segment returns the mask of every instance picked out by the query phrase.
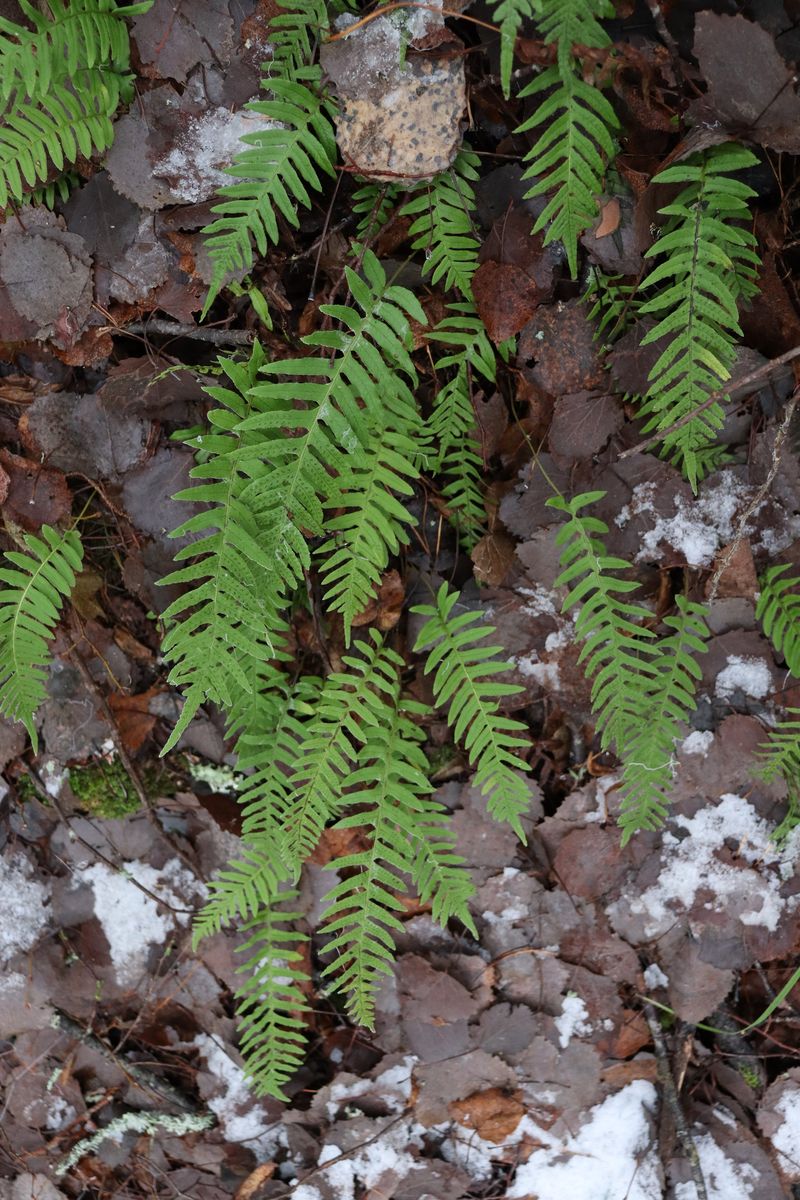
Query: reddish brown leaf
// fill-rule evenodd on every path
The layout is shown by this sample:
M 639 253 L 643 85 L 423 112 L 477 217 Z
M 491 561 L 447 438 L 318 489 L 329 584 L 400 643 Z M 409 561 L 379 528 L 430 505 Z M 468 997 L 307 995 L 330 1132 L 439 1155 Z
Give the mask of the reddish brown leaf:
M 539 292 L 536 286 L 524 272 L 515 266 L 489 261 L 483 263 L 474 274 L 472 282 L 473 293 L 477 309 L 490 337 L 495 343 L 499 343 L 521 331 L 535 312 L 539 302 Z
M 72 504 L 71 494 L 65 476 L 61 471 L 43 466 L 39 463 L 15 455 L 4 449 L 0 449 L 0 466 L 8 482 L 5 496 L 1 501 L 5 517 L 28 531 L 38 531 L 43 524 L 57 525 L 70 515 Z
M 518 1090 L 510 1094 L 498 1088 L 491 1088 L 481 1092 L 476 1093 L 464 1099 L 452 1102 L 449 1107 L 453 1117 L 459 1124 L 475 1129 L 480 1137 L 495 1143 L 501 1143 L 512 1134 L 525 1114 L 526 1109 L 522 1101 L 522 1093 Z

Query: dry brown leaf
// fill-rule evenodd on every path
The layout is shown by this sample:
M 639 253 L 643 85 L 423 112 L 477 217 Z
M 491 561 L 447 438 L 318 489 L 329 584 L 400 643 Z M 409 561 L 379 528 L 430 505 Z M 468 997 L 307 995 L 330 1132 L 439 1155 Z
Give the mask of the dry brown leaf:
M 613 197 L 602 205 L 599 224 L 594 232 L 595 238 L 600 238 L 608 236 L 616 231 L 619 226 L 621 213 L 620 204 L 617 198 Z
M 235 1200 L 251 1200 L 263 1184 L 272 1178 L 276 1169 L 276 1163 L 271 1161 L 261 1164 L 252 1171 L 240 1186 L 235 1194 Z
M 479 266 L 473 277 L 472 286 L 476 307 L 491 339 L 497 344 L 520 332 L 535 313 L 540 301 L 540 294 L 535 284 L 525 272 L 514 265 L 487 260 Z
M 471 553 L 476 579 L 481 583 L 493 586 L 501 585 L 513 563 L 515 551 L 515 543 L 510 536 L 501 530 L 486 533 L 477 543 Z
M 521 1100 L 522 1093 L 518 1090 L 510 1094 L 499 1088 L 491 1088 L 483 1092 L 475 1093 L 463 1100 L 452 1102 L 449 1107 L 453 1119 L 466 1127 L 475 1129 L 480 1137 L 495 1143 L 501 1143 L 515 1131 L 525 1113 L 525 1107 Z

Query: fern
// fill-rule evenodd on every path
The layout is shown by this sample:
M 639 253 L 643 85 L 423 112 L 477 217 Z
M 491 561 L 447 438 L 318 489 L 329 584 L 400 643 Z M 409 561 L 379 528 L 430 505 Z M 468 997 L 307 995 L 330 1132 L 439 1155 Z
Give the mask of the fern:
M 78 533 L 74 529 L 62 534 L 45 524 L 40 537 L 30 534 L 22 535 L 26 552 L 6 551 L 5 558 L 8 565 L 0 568 L 0 582 L 5 585 L 0 594 L 0 713 L 25 724 L 35 751 L 39 748 L 34 717 L 39 706 L 46 698 L 46 680 L 49 663 L 48 645 L 59 619 L 62 606 L 75 585 L 75 577 L 82 565 L 82 547 Z
M 435 449 L 429 463 L 430 469 L 448 478 L 441 492 L 453 522 L 467 548 L 471 548 L 478 539 L 478 531 L 485 521 L 483 490 L 484 461 L 480 446 L 474 436 L 476 422 L 472 399 L 472 386 L 476 373 L 492 385 L 496 377 L 496 355 L 483 325 L 470 304 L 450 305 L 450 316 L 443 319 L 432 333 L 432 339 L 449 347 L 449 352 L 435 362 L 436 370 L 455 372 L 436 393 L 433 410 L 427 422 L 427 430 Z M 498 349 L 504 359 L 508 356 L 506 344 Z
M 389 972 L 395 935 L 403 929 L 398 914 L 405 910 L 401 896 L 408 890 L 403 876 L 416 877 L 425 895 L 433 898 L 434 911 L 440 920 L 456 914 L 473 929 L 466 904 L 472 888 L 452 850 L 452 840 L 443 829 L 445 810 L 428 796 L 433 789 L 426 776 L 427 762 L 419 744 L 423 736 L 408 715 L 422 716 L 425 707 L 414 703 L 399 704 L 397 682 L 394 696 L 385 703 L 381 721 L 370 728 L 349 781 L 354 788 L 347 800 L 358 809 L 336 823 L 339 829 L 367 826 L 371 840 L 367 850 L 339 857 L 332 866 L 347 874 L 324 898 L 328 908 L 321 933 L 332 938 L 325 949 L 336 956 L 322 974 L 334 978 L 333 990 L 347 993 L 349 1014 L 361 1025 L 373 1026 L 375 992 L 382 978 Z M 422 853 L 420 841 L 429 833 Z M 394 655 L 398 669 L 403 662 Z
M 311 982 L 303 968 L 304 956 L 300 947 L 308 938 L 299 934 L 294 926 L 300 918 L 299 912 L 285 910 L 279 905 L 296 902 L 297 892 L 285 889 L 269 895 L 264 908 L 242 928 L 250 935 L 238 951 L 252 956 L 236 969 L 247 976 L 246 981 L 235 993 L 241 1032 L 241 1048 L 254 1093 L 287 1100 L 282 1088 L 302 1063 L 305 1050 L 306 1028 L 303 1016 L 309 1008 L 302 989 Z
M 500 75 L 503 94 L 507 100 L 510 95 L 511 76 L 515 46 L 523 21 L 536 19 L 541 10 L 543 0 L 500 0 L 499 4 L 495 0 L 493 11 L 493 18 L 500 23 Z
M 794 576 L 785 577 L 785 573 L 792 568 L 784 564 L 768 568 L 761 581 L 761 588 L 756 607 L 756 617 L 760 622 L 778 654 L 783 657 L 793 675 L 800 679 L 800 595 L 796 590 L 800 585 L 800 577 Z
M 521 100 L 548 93 L 516 133 L 541 130 L 535 143 L 525 157 L 526 167 L 523 178 L 536 180 L 526 194 L 527 198 L 553 193 L 533 227 L 533 233 L 546 229 L 545 244 L 558 239 L 563 243 L 572 277 L 576 277 L 578 238 L 595 220 L 606 168 L 616 152 L 613 136 L 619 122 L 610 103 L 596 86 L 584 80 L 573 46 L 606 48 L 611 42 L 598 20 L 615 16 L 611 0 L 541 0 L 540 32 L 545 41 L 557 43 L 557 65 L 546 69 L 520 92 Z
M 659 260 L 642 285 L 649 298 L 639 305 L 639 314 L 656 316 L 658 322 L 644 337 L 643 346 L 667 337 L 670 341 L 650 372 L 650 387 L 641 408 L 645 432 L 660 432 L 689 415 L 729 378 L 736 351 L 736 338 L 741 335 L 736 302 L 755 293 L 758 261 L 753 234 L 739 223 L 749 221 L 748 202 L 756 193 L 731 175 L 757 162 L 753 153 L 728 142 L 668 168 L 655 178 L 658 183 L 683 186 L 675 200 L 660 211 L 668 219 L 663 233 L 646 255 Z M 663 453 L 680 466 L 695 491 L 704 469 L 703 457 L 725 420 L 721 403 L 714 403 L 680 429 L 664 434 Z
M 787 789 L 787 812 L 773 834 L 773 839 L 780 845 L 784 844 L 793 830 L 800 824 L 800 718 L 800 709 L 788 708 L 791 720 L 778 723 L 770 732 L 768 741 L 759 751 L 760 765 L 758 773 L 768 783 L 780 776 L 785 781 Z
M 474 230 L 473 215 L 476 205 L 473 184 L 478 177 L 478 158 L 472 151 L 463 147 L 450 169 L 440 173 L 403 207 L 402 216 L 415 217 L 409 229 L 413 249 L 424 251 L 424 274 L 430 274 L 433 285 L 442 281 L 446 289 L 457 289 L 468 302 L 472 300 L 471 281 L 478 264 L 479 241 Z
M 149 10 L 152 0 L 117 8 L 111 0 L 49 0 L 47 15 L 26 0 L 19 0 L 21 9 L 31 28 L 0 18 L 0 210 L 13 201 L 19 202 L 40 184 L 47 184 L 51 168 L 61 172 L 82 154 L 86 157 L 109 148 L 113 139 L 112 119 L 120 103 L 131 96 L 128 29 L 124 18 Z
M 428 618 L 417 637 L 415 652 L 429 648 L 425 664 L 425 672 L 433 675 L 432 684 L 437 705 L 448 705 L 448 722 L 457 741 L 462 740 L 476 773 L 474 783 L 488 798 L 488 809 L 496 819 L 509 822 L 523 841 L 525 837 L 520 819 L 530 804 L 530 791 L 521 773 L 525 765 L 515 752 L 527 746 L 522 722 L 500 715 L 497 710 L 497 700 L 516 694 L 521 688 L 493 678 L 511 669 L 511 664 L 497 658 L 499 647 L 480 644 L 493 632 L 493 627 L 483 625 L 480 612 L 453 613 L 460 597 L 443 583 L 437 594 L 435 605 L 417 605 L 412 611 Z
M 694 711 L 696 686 L 702 674 L 694 656 L 705 651 L 709 632 L 705 621 L 706 609 L 679 596 L 676 600 L 678 614 L 664 618 L 664 622 L 673 632 L 657 644 L 657 673 L 646 682 L 647 697 L 625 742 L 617 747 L 623 758 L 621 790 L 622 800 L 620 819 L 623 846 L 639 829 L 659 829 L 664 823 L 669 801 L 665 793 L 672 778 L 674 744 L 682 725 Z
M 388 221 L 395 205 L 403 193 L 401 188 L 395 184 L 364 181 L 351 198 L 352 211 L 360 217 L 356 229 L 356 240 L 362 244 L 368 244 L 373 240 Z
M 603 749 L 613 750 L 622 761 L 622 840 L 625 845 L 636 829 L 660 827 L 668 804 L 664 792 L 671 778 L 673 746 L 681 727 L 693 710 L 696 685 L 701 673 L 693 655 L 703 652 L 708 634 L 703 607 L 678 596 L 678 614 L 663 621 L 673 632 L 659 642 L 650 626 L 653 618 L 649 609 L 626 598 L 640 585 L 634 580 L 621 578 L 616 573 L 630 568 L 624 560 L 608 555 L 600 537 L 609 531 L 604 522 L 581 511 L 602 498 L 603 492 L 585 493 L 567 501 L 562 497 L 551 498 L 547 503 L 569 518 L 559 530 L 555 541 L 561 548 L 561 571 L 555 586 L 569 588 L 561 610 L 567 612 L 577 607 L 574 636 L 583 643 L 578 659 L 591 683 L 592 710 L 597 722 Z
M 252 411 L 248 397 L 265 357 L 257 343 L 246 366 L 227 360 L 219 360 L 233 387 L 208 387 L 205 392 L 220 405 L 207 414 L 212 433 L 189 439 L 205 459 L 190 472 L 193 479 L 205 481 L 176 494 L 175 499 L 202 503 L 209 506 L 174 530 L 171 536 L 202 535 L 175 553 L 175 561 L 193 560 L 160 581 L 163 586 L 191 585 L 163 614 L 167 629 L 161 651 L 172 664 L 169 682 L 184 693 L 183 713 L 161 753 L 167 753 L 175 744 L 202 703 L 209 701 L 230 709 L 238 692 L 254 693 L 248 677 L 248 659 L 265 662 L 274 650 L 270 641 L 263 579 L 273 571 L 273 560 L 261 546 L 261 532 L 243 496 L 250 481 L 249 462 L 241 455 L 248 443 L 256 440 L 239 431 L 242 422 Z
M 636 299 L 637 285 L 622 282 L 624 276 L 608 276 L 594 267 L 590 274 L 589 281 L 583 300 L 589 305 L 588 318 L 594 322 L 594 339 L 598 340 L 605 335 L 603 350 L 607 351 L 622 333 L 629 327 L 636 315 L 638 305 Z
M 335 535 L 325 548 L 333 551 L 333 564 L 329 569 L 331 606 L 351 620 L 355 608 L 338 584 L 345 577 L 363 598 L 377 582 L 394 540 L 405 540 L 404 525 L 388 499 L 369 513 L 364 506 L 365 488 L 375 496 L 383 488 L 405 490 L 404 478 L 413 478 L 418 472 L 402 452 L 419 427 L 416 403 L 406 379 L 415 385 L 416 375 L 408 350 L 411 341 L 409 317 L 425 324 L 425 314 L 415 297 L 406 289 L 386 284 L 385 272 L 369 250 L 363 256 L 364 280 L 347 267 L 345 279 L 361 311 L 340 305 L 322 305 L 320 311 L 340 322 L 345 329 L 313 333 L 302 340 L 307 347 L 332 351 L 331 358 L 310 357 L 263 365 L 260 373 L 269 379 L 253 387 L 251 395 L 259 410 L 241 423 L 240 431 L 259 433 L 259 441 L 240 452 L 259 465 L 259 471 L 242 496 L 260 529 L 260 545 L 274 562 L 265 603 L 276 612 L 311 563 L 306 535 L 319 536 L 327 529 L 324 508 L 343 503 L 364 517 L 358 527 L 348 518 L 327 526 Z M 386 456 L 385 435 L 394 434 L 391 456 Z M 283 436 L 284 430 L 295 430 L 298 436 Z M 369 555 L 358 557 L 369 546 Z

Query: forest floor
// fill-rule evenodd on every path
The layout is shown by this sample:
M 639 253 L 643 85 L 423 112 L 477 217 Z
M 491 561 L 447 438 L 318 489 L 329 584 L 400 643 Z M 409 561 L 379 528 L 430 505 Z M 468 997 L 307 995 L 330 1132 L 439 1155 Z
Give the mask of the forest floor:
M 275 326 L 265 330 L 246 298 L 224 294 L 195 338 L 209 277 L 202 232 L 257 88 L 275 6 L 269 0 L 161 0 L 131 23 L 138 92 L 105 163 L 85 163 L 67 201 L 10 215 L 0 227 L 0 481 L 5 528 L 35 531 L 79 515 L 87 561 L 58 640 L 35 754 L 21 726 L 0 723 L 0 1197 L 21 1200 L 185 1197 L 194 1200 L 490 1200 L 780 1200 L 800 1184 L 800 989 L 791 992 L 747 1035 L 793 974 L 800 949 L 800 833 L 779 848 L 770 836 L 785 813 L 785 790 L 756 780 L 757 750 L 780 710 L 800 706 L 800 692 L 754 620 L 759 571 L 774 558 L 800 566 L 800 461 L 793 441 L 780 457 L 774 439 L 796 375 L 767 364 L 800 346 L 800 300 L 796 284 L 800 103 L 791 78 L 800 32 L 777 0 L 722 17 L 701 4 L 673 6 L 667 22 L 624 0 L 609 28 L 618 60 L 612 91 L 622 124 L 618 191 L 604 199 L 598 227 L 583 238 L 581 281 L 570 280 L 560 248 L 529 235 L 537 204 L 523 198 L 519 105 L 502 97 L 496 32 L 455 19 L 448 53 L 465 44 L 472 146 L 480 153 L 478 310 L 492 336 L 519 338 L 496 392 L 475 397 L 491 522 L 469 561 L 448 530 L 440 497 L 420 491 L 415 538 L 363 620 L 401 629 L 421 578 L 450 578 L 487 617 L 523 691 L 514 704 L 530 727 L 531 800 L 526 844 L 490 818 L 443 723 L 428 730 L 431 769 L 474 883 L 478 941 L 462 928 L 439 929 L 424 906 L 409 906 L 372 1032 L 354 1028 L 321 984 L 310 998 L 308 1059 L 281 1102 L 251 1096 L 236 1047 L 237 932 L 223 931 L 192 949 L 190 924 L 210 877 L 238 853 L 235 761 L 218 713 L 195 718 L 173 754 L 157 756 L 180 711 L 161 656 L 159 614 L 172 594 L 155 583 L 170 571 L 192 453 L 170 435 L 203 419 L 208 365 L 258 338 L 280 359 L 320 323 L 319 305 L 337 291 L 354 219 L 347 171 L 259 263 L 255 276 Z M 699 103 L 759 150 L 755 227 L 761 256 L 760 292 L 742 316 L 744 336 L 735 374 L 759 380 L 732 393 L 723 438 L 731 454 L 694 495 L 680 474 L 646 446 L 626 397 L 644 393 L 654 354 L 634 328 L 604 353 L 582 298 L 592 268 L 636 282 L 656 212 L 650 180 L 688 131 L 683 119 Z M 619 846 L 613 757 L 599 753 L 573 627 L 556 586 L 559 525 L 540 466 L 567 495 L 601 489 L 609 552 L 631 562 L 657 612 L 681 572 L 702 599 L 718 566 L 696 716 L 678 747 L 668 826 Z M 408 246 L 408 219 L 393 214 L 372 248 L 421 299 L 433 322 L 444 314 L 443 292 L 427 282 Z M 313 932 L 338 858 L 353 847 L 329 833 L 302 876 L 301 914 Z M 298 655 L 319 655 L 320 621 L 299 610 L 293 625 Z M 547 55 L 533 36 L 517 45 L 521 78 Z M 416 357 L 431 383 L 431 352 L 420 331 Z M 328 652 L 342 653 L 341 627 L 330 626 Z M 430 700 L 420 673 L 410 670 L 413 691 Z

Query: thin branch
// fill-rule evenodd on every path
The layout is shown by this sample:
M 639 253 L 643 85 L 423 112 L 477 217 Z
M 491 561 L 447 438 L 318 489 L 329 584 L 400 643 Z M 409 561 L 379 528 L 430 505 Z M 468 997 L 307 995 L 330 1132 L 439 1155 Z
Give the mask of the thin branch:
M 711 393 L 702 404 L 668 427 L 653 434 L 620 454 L 619 458 L 624 459 L 646 450 L 693 421 L 696 417 L 731 392 L 747 387 L 768 377 L 777 369 L 800 357 L 800 345 L 763 364 L 759 367 L 739 378 L 731 381 L 723 387 Z
M 657 1062 L 658 1077 L 662 1087 L 664 1101 L 674 1123 L 676 1135 L 688 1160 L 697 1195 L 697 1200 L 708 1200 L 708 1195 L 696 1145 L 692 1137 L 680 1104 L 677 1088 L 673 1077 L 665 1040 L 655 1010 L 648 1002 L 644 1002 L 643 1009 L 654 1044 Z
M 253 343 L 255 335 L 252 331 L 246 330 L 210 328 L 175 322 L 160 318 L 151 318 L 145 321 L 136 321 L 123 326 L 109 325 L 105 331 L 117 336 L 138 335 L 154 335 L 165 336 L 175 339 L 185 338 L 207 342 L 216 346 L 248 346 Z
M 746 507 L 739 520 L 734 537 L 721 557 L 710 579 L 707 594 L 709 601 L 713 601 L 716 597 L 721 578 L 729 566 L 738 549 L 745 534 L 747 523 L 763 502 L 774 480 L 780 465 L 783 451 L 790 427 L 800 396 L 800 386 L 793 393 L 786 406 L 782 420 L 775 437 L 770 468 L 764 481 Z

